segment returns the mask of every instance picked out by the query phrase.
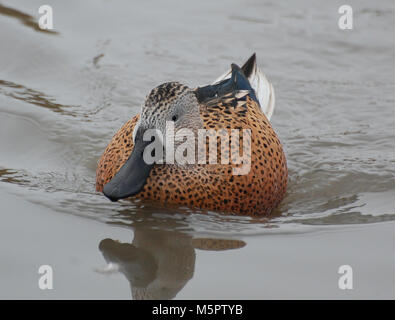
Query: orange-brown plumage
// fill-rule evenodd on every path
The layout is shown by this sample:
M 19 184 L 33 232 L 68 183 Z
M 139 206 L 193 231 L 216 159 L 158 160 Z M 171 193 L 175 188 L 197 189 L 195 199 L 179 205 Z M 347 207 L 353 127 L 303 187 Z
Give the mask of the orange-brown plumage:
M 151 170 L 144 186 L 135 197 L 157 201 L 165 205 L 168 204 L 186 206 L 242 215 L 258 215 L 269 214 L 282 200 L 286 191 L 288 173 L 285 156 L 280 142 L 269 121 L 260 108 L 258 102 L 250 95 L 246 95 L 240 98 L 234 95 L 224 95 L 199 102 L 199 114 L 205 129 L 223 129 L 231 135 L 230 129 L 251 129 L 251 169 L 247 175 L 232 175 L 232 170 L 235 166 L 232 161 L 228 164 L 197 164 L 185 166 L 174 164 L 155 164 Z M 128 159 L 134 147 L 133 134 L 134 128 L 139 119 L 138 114 L 123 126 L 114 136 L 99 160 L 96 175 L 96 191 L 102 191 L 104 186 L 111 180 Z M 221 145 L 218 137 L 218 150 L 220 159 Z M 242 150 L 243 141 L 240 137 L 240 149 Z

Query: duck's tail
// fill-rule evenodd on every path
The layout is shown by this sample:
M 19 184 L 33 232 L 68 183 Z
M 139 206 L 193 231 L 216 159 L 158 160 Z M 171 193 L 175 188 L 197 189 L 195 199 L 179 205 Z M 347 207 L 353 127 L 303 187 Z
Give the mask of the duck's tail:
M 267 79 L 263 72 L 258 68 L 256 61 L 256 54 L 254 53 L 241 68 L 245 75 L 248 79 L 251 85 L 260 104 L 261 109 L 269 120 L 273 113 L 275 105 L 275 96 L 274 89 L 272 85 Z M 213 84 L 215 84 L 223 80 L 230 78 L 232 70 L 230 70 L 215 80 Z

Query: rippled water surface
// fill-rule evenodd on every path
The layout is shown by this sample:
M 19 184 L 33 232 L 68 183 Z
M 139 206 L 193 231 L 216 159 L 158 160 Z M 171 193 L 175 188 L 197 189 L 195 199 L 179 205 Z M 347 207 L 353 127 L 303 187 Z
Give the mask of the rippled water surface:
M 41 31 L 37 25 L 39 1 L 16 0 L 0 2 L 0 189 L 1 235 L 0 298 L 13 298 L 315 298 L 394 297 L 395 259 L 392 246 L 395 239 L 395 163 L 395 36 L 395 4 L 391 1 L 348 1 L 354 10 L 354 30 L 340 30 L 337 24 L 340 1 L 197 1 L 140 2 L 115 0 L 45 1 L 53 7 L 55 30 Z M 272 217 L 258 218 L 233 217 L 185 208 L 163 208 L 154 203 L 136 201 L 111 203 L 94 189 L 96 163 L 108 142 L 121 125 L 138 112 L 147 92 L 164 81 L 180 81 L 192 87 L 210 83 L 226 70 L 232 62 L 242 64 L 254 51 L 259 63 L 276 90 L 276 106 L 272 123 L 284 146 L 290 172 L 287 196 Z M 350 264 L 355 273 L 354 290 L 338 290 L 338 266 Z M 54 289 L 43 291 L 38 288 L 38 266 L 49 263 L 54 269 Z

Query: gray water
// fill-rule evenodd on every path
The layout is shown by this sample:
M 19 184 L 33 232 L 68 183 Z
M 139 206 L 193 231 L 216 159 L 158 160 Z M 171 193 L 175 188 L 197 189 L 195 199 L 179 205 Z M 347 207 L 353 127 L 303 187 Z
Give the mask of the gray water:
M 395 36 L 395 5 L 393 1 L 347 1 L 354 9 L 354 30 L 339 30 L 338 25 L 340 1 L 165 1 L 45 1 L 54 9 L 54 31 L 42 31 L 37 27 L 38 9 L 42 1 L 9 0 L 0 2 L 0 210 L 2 221 L 0 225 L 0 299 L 33 298 L 39 299 L 80 298 L 139 299 L 148 298 L 245 298 L 260 299 L 283 298 L 395 298 L 395 259 L 393 245 L 395 238 Z M 161 82 L 178 81 L 193 87 L 210 83 L 226 70 L 232 62 L 242 64 L 255 51 L 259 63 L 276 90 L 276 108 L 271 122 L 284 146 L 290 172 L 288 194 L 272 218 L 224 217 L 218 213 L 187 209 L 163 208 L 154 203 L 139 201 L 111 203 L 94 189 L 96 163 L 108 142 L 121 125 L 138 112 L 147 93 Z M 338 267 L 349 264 L 353 269 L 353 290 L 339 290 Z M 53 290 L 39 290 L 39 265 L 50 265 L 53 269 Z M 222 250 L 212 245 L 214 239 L 220 242 Z

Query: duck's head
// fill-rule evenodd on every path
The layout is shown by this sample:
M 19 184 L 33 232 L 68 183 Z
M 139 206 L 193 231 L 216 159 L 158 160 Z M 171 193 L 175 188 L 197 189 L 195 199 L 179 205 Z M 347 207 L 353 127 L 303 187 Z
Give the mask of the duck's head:
M 129 197 L 138 194 L 143 188 L 151 170 L 155 164 L 152 161 L 151 147 L 146 149 L 149 145 L 162 148 L 164 155 L 168 154 L 166 148 L 173 148 L 170 152 L 174 152 L 179 144 L 183 142 L 179 139 L 173 139 L 169 132 L 171 128 L 175 135 L 182 129 L 192 130 L 193 132 L 203 126 L 199 111 L 199 104 L 195 90 L 177 82 L 167 82 L 153 89 L 147 97 L 141 111 L 139 120 L 136 125 L 133 132 L 134 147 L 132 152 L 128 159 L 111 181 L 104 186 L 103 191 L 104 195 L 113 201 Z M 156 155 L 156 159 L 163 159 L 162 155 Z M 168 139 L 172 139 L 174 144 L 167 143 Z
M 176 82 L 167 82 L 153 89 L 147 97 L 141 112 L 139 121 L 134 129 L 133 136 L 135 142 L 139 132 L 142 133 L 149 129 L 154 129 L 160 131 L 165 137 L 166 129 L 170 123 L 173 125 L 176 132 L 182 128 L 195 129 L 201 127 L 201 124 L 199 115 L 198 102 L 195 90 L 191 89 L 187 86 Z

